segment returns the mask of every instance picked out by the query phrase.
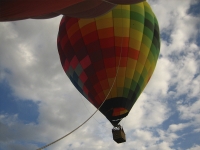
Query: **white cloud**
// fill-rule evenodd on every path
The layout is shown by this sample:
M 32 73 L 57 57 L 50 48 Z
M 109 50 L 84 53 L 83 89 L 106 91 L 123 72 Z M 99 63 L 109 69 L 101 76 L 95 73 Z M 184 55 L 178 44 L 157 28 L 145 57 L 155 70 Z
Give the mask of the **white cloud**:
M 199 150 L 200 149 L 200 145 L 195 145 L 191 148 L 187 149 L 188 150 Z
M 187 10 L 193 1 L 185 1 L 177 0 L 172 2 L 160 0 L 150 0 L 151 5 L 157 16 L 159 21 L 161 32 L 169 35 L 169 42 L 162 38 L 161 52 L 161 56 L 158 61 L 155 71 L 149 83 L 141 95 L 128 116 L 122 121 L 127 137 L 127 143 L 117 145 L 112 139 L 110 122 L 106 121 L 105 117 L 98 113 L 87 123 L 82 127 L 71 135 L 48 149 L 55 149 L 59 150 L 68 149 L 97 149 L 101 150 L 112 149 L 132 149 L 151 150 L 160 149 L 169 150 L 176 149 L 180 146 L 175 141 L 181 137 L 177 131 L 183 131 L 188 127 L 192 127 L 192 132 L 199 133 L 200 103 L 200 88 L 199 61 L 200 55 L 199 48 L 196 42 L 197 34 L 197 26 L 200 22 L 199 18 L 187 14 Z M 29 20 L 5 23 L 0 23 L 0 81 L 6 80 L 9 85 L 18 99 L 37 101 L 39 109 L 38 123 L 23 124 L 19 119 L 17 115 L 2 114 L 0 118 L 0 125 L 3 130 L 0 135 L 0 148 L 11 150 L 12 149 L 36 149 L 39 141 L 41 145 L 46 144 L 64 135 L 72 130 L 88 118 L 95 110 L 93 106 L 88 102 L 82 103 L 81 97 L 72 85 L 61 67 L 56 45 L 57 32 L 59 24 L 60 18 L 55 19 L 38 21 L 34 20 Z M 178 109 L 180 115 L 178 119 L 185 121 L 187 123 L 180 123 L 170 122 L 166 125 L 165 123 Z M 199 149 L 199 145 L 190 144 L 195 145 L 187 150 L 194 150 Z M 164 125 L 168 126 L 164 129 Z
M 157 96 L 155 97 L 161 96 L 165 96 L 167 94 L 169 86 L 169 80 L 170 80 L 172 75 L 171 72 L 174 65 L 174 64 L 169 61 L 168 59 L 164 58 L 160 58 L 157 63 L 156 67 L 151 79 L 148 84 L 146 88 L 145 87 L 145 92 L 146 92 L 150 95 Z
M 200 115 L 200 100 L 197 100 L 197 101 L 191 104 L 190 103 L 188 104 L 183 105 L 182 103 L 182 105 L 178 105 L 178 110 L 180 111 L 180 115 L 181 119 L 187 120 L 191 120 L 195 122 L 194 125 L 198 127 L 199 127 L 200 123 L 200 119 L 199 121 Z
M 129 115 L 124 121 L 129 123 L 125 124 L 128 128 L 148 128 L 155 127 L 163 123 L 163 121 L 167 119 L 169 110 L 167 107 L 166 103 L 162 103 L 164 102 L 158 99 L 153 99 L 156 97 L 151 97 L 151 96 L 146 94 L 142 94 L 136 103 L 133 107 Z
M 191 124 L 186 123 L 186 124 L 181 123 L 179 124 L 171 124 L 168 129 L 170 133 L 171 132 L 176 132 L 182 130 L 190 125 Z

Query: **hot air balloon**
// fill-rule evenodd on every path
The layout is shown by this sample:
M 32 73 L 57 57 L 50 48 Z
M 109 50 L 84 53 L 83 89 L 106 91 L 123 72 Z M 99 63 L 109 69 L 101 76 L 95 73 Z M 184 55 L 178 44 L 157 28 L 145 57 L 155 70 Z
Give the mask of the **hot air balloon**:
M 104 15 L 99 17 L 88 19 L 81 19 L 64 16 L 61 20 L 58 35 L 58 50 L 62 66 L 68 77 L 79 92 L 90 102 L 97 108 L 100 108 L 101 113 L 109 120 L 114 127 L 117 127 L 119 122 L 128 115 L 131 109 L 147 84 L 153 73 L 158 57 L 160 49 L 160 40 L 158 23 L 155 15 L 147 2 L 137 3 L 139 4 L 125 5 L 119 5 Z
M 69 16 L 73 17 L 86 18 L 96 17 L 105 13 L 109 11 L 114 8 L 117 4 L 132 4 L 144 1 L 146 0 L 37 0 L 39 1 L 31 0 L 25 1 L 19 0 L 1 0 L 0 3 L 0 21 L 12 21 L 26 19 L 30 18 L 37 19 L 45 19 L 55 17 L 62 14 L 63 15 Z

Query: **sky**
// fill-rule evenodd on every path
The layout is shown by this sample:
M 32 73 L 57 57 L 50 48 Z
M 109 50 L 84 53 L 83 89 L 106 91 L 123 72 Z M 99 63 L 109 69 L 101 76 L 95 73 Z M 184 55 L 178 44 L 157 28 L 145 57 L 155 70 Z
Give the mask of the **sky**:
M 155 71 L 151 79 L 129 114 L 121 123 L 125 131 L 127 140 L 125 143 L 118 144 L 113 141 L 111 132 L 112 127 L 109 121 L 100 113 L 95 114 L 90 120 L 75 132 L 59 142 L 45 149 L 48 150 L 107 150 L 111 149 L 124 150 L 200 150 L 200 44 L 200 0 L 148 0 L 159 22 L 161 38 L 161 50 Z M 47 144 L 59 138 L 68 133 L 84 122 L 96 109 L 76 90 L 64 72 L 61 65 L 57 49 L 57 33 L 62 15 L 53 19 L 41 20 L 27 19 L 27 20 L 8 22 L 0 22 L 0 150 L 34 150 Z

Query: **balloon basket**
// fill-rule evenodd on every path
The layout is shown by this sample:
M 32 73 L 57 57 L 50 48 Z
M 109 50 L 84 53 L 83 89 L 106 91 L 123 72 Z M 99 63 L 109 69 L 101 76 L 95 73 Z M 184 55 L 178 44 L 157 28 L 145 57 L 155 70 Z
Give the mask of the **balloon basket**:
M 124 131 L 121 125 L 118 125 L 116 126 L 112 129 L 113 139 L 115 142 L 120 143 L 126 142 L 126 136 Z

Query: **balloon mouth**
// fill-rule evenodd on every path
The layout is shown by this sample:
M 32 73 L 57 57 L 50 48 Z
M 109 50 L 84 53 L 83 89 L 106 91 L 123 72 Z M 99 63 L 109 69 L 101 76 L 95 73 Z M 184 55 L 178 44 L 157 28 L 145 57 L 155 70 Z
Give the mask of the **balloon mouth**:
M 128 115 L 128 113 L 127 109 L 123 108 L 114 108 L 112 114 L 111 119 L 109 119 L 109 120 L 113 126 L 114 126 L 118 125 L 121 120 Z M 118 115 L 116 115 L 116 111 L 118 111 Z M 119 110 L 123 110 L 121 112 L 121 114 Z
M 123 97 L 114 97 L 116 98 L 107 99 L 101 107 L 100 110 L 103 115 L 110 121 L 113 126 L 119 125 L 118 124 L 123 118 L 127 116 L 130 110 L 133 105 L 132 106 L 132 101 L 130 99 Z
M 123 118 L 119 118 L 121 119 L 112 120 L 110 121 L 113 126 L 116 127 Z
M 122 119 L 128 115 L 128 112 L 124 114 L 116 117 L 117 118 L 119 119 L 114 119 L 110 120 L 106 115 L 106 117 L 111 123 L 113 126 L 117 126 Z M 113 116 L 112 118 L 114 118 Z

